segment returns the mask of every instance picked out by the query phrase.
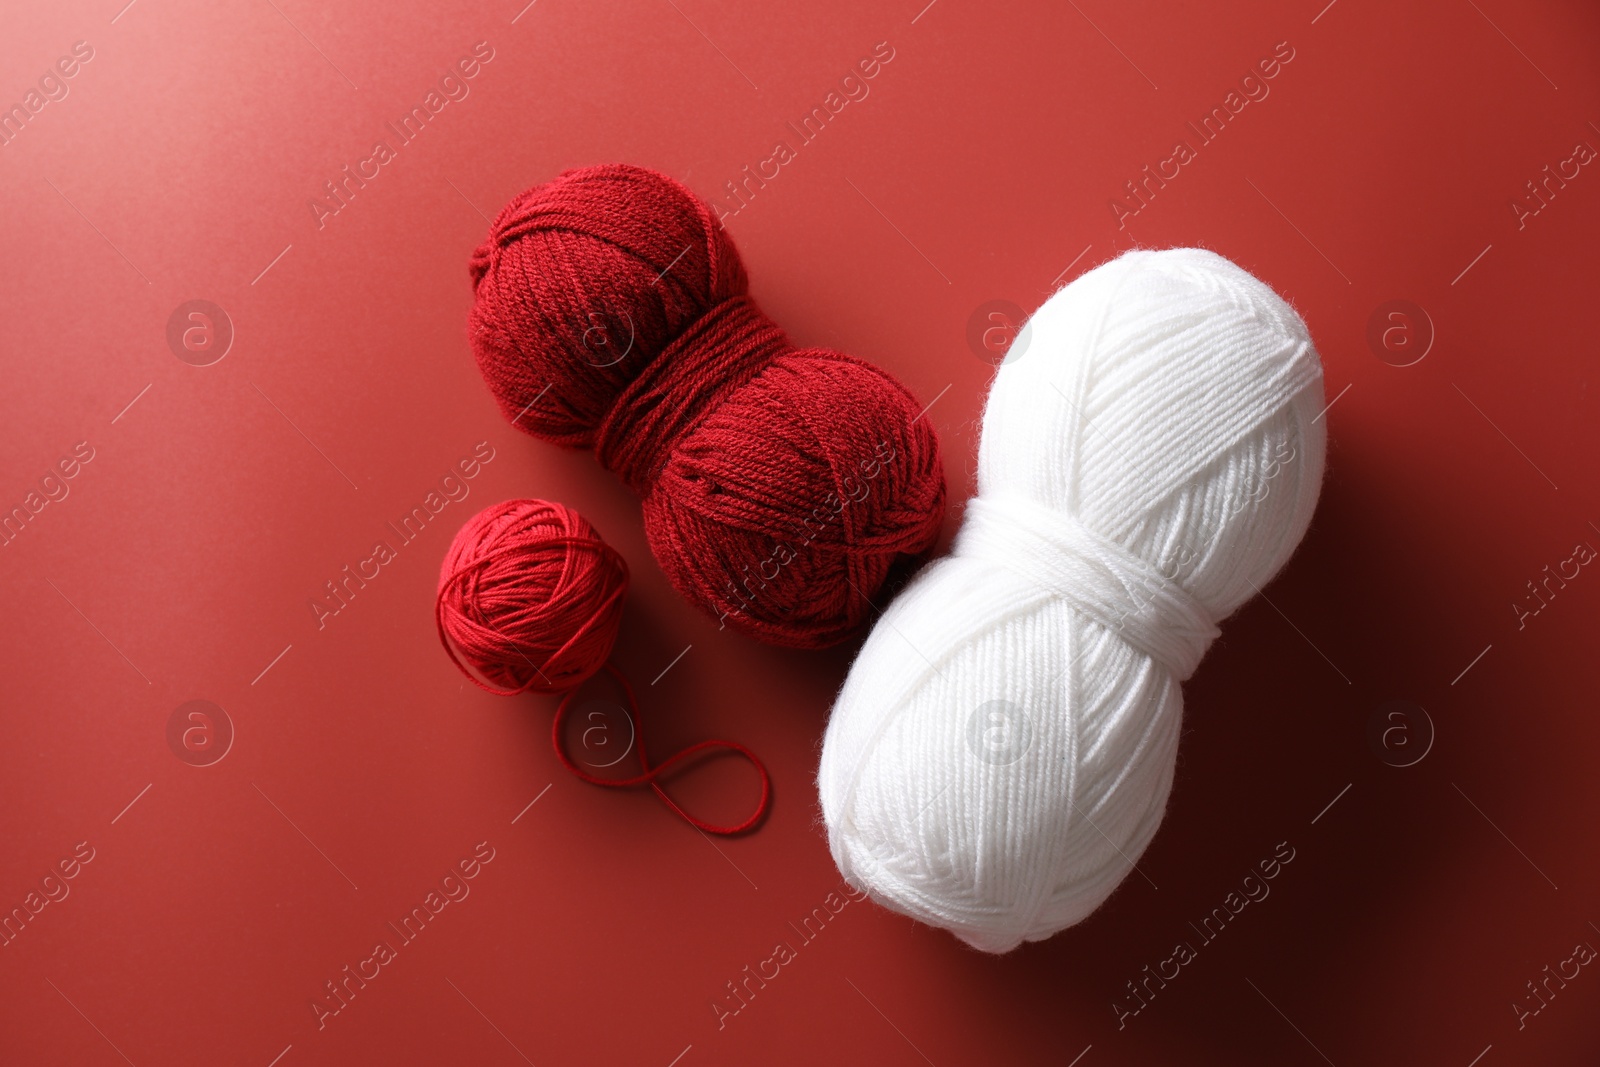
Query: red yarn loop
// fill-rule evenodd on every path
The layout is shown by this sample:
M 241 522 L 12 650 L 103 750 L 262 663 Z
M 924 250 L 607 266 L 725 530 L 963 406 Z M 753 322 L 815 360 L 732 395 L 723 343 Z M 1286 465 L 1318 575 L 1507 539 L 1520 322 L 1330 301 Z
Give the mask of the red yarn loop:
M 677 591 L 724 623 L 758 639 L 792 647 L 825 647 L 854 635 L 869 619 L 882 589 L 925 557 L 942 529 L 945 489 L 936 435 L 914 396 L 873 365 L 835 351 L 795 348 L 753 301 L 740 257 L 709 206 L 674 179 L 639 167 L 611 165 L 574 170 L 520 194 L 501 212 L 470 262 L 475 294 L 468 332 L 480 370 L 508 420 L 532 435 L 568 447 L 590 447 L 643 498 L 644 528 L 653 553 Z
M 607 662 L 617 637 L 629 575 L 625 561 L 578 512 L 559 503 L 522 498 L 490 506 L 468 520 L 455 537 L 442 563 L 435 609 L 437 630 L 446 652 L 461 671 L 479 687 L 499 695 L 566 692 L 553 721 L 553 744 L 560 762 L 579 779 L 607 787 L 649 786 L 670 809 L 699 829 L 717 834 L 738 834 L 759 824 L 769 805 L 770 783 L 765 766 L 746 746 L 723 740 L 703 740 L 652 766 L 648 759 L 636 698 L 626 678 Z M 625 691 L 642 773 L 629 779 L 599 779 L 575 765 L 561 745 L 561 724 L 578 686 L 604 669 Z M 676 803 L 657 781 L 723 750 L 741 755 L 755 766 L 763 783 L 757 811 L 736 826 L 720 826 L 699 820 Z
M 757 826 L 765 816 L 770 806 L 771 787 L 769 774 L 761 760 L 747 747 L 736 742 L 715 739 L 701 741 L 681 750 L 660 763 L 652 765 L 648 758 L 635 694 L 626 677 L 608 664 L 604 669 L 622 687 L 626 700 L 626 709 L 632 723 L 641 771 L 638 775 L 620 779 L 611 779 L 595 776 L 579 767 L 567 754 L 561 740 L 563 722 L 578 693 L 576 689 L 566 694 L 558 707 L 552 726 L 552 743 L 563 765 L 580 779 L 599 786 L 615 788 L 634 788 L 648 785 L 666 806 L 692 825 L 705 832 L 723 835 L 741 834 Z M 714 824 L 702 820 L 682 808 L 660 785 L 662 778 L 723 752 L 732 752 L 749 761 L 759 774 L 761 791 L 755 810 L 741 822 L 731 825 Z

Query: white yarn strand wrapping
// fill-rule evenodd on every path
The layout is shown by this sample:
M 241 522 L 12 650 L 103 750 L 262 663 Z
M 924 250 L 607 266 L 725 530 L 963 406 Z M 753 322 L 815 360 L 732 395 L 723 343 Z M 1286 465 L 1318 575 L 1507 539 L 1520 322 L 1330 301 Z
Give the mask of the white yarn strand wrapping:
M 817 783 L 833 856 L 846 880 L 887 907 L 950 931 L 978 949 L 1001 953 L 1079 922 L 1099 906 L 1131 871 L 1159 827 L 1171 789 L 1182 714 L 1181 682 L 1191 676 L 1224 620 L 1284 565 L 1309 525 L 1320 487 L 1325 451 L 1321 365 L 1302 318 L 1267 286 L 1224 258 L 1203 249 L 1130 252 L 1087 273 L 1054 295 L 1029 321 L 1030 347 L 998 370 L 984 413 L 976 498 L 970 501 L 951 555 L 927 567 L 886 610 L 852 667 L 826 729 Z

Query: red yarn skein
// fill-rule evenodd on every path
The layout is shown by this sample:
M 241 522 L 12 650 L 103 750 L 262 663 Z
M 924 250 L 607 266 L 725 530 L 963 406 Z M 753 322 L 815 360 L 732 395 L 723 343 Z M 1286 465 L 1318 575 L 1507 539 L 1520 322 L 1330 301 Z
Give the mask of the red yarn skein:
M 607 660 L 617 636 L 629 575 L 626 563 L 579 513 L 561 504 L 539 500 L 510 500 L 481 510 L 460 529 L 443 560 L 436 606 L 436 621 L 442 643 L 453 661 L 480 687 L 505 696 L 530 690 L 548 693 L 570 689 L 597 673 Z
M 646 538 L 665 573 L 683 596 L 754 638 L 791 647 L 824 647 L 844 639 L 864 625 L 880 588 L 930 550 L 942 524 L 945 490 L 936 436 L 915 399 L 896 381 L 868 363 L 829 349 L 796 349 L 748 296 L 744 265 L 708 205 L 668 176 L 633 166 L 612 165 L 569 171 L 512 199 L 470 261 L 475 294 L 468 330 L 478 365 L 507 419 L 531 434 L 568 447 L 590 447 L 642 497 Z

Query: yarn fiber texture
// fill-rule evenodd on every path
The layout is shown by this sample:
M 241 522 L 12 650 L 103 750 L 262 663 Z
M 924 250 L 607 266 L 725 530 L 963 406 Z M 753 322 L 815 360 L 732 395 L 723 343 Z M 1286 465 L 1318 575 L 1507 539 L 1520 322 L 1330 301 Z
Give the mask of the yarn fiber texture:
M 629 575 L 626 563 L 579 513 L 561 503 L 521 498 L 490 506 L 475 514 L 458 532 L 443 559 L 436 602 L 436 625 L 447 655 L 481 688 L 505 695 L 529 691 L 552 693 L 573 688 L 599 671 L 612 651 L 620 625 Z
M 1209 250 L 1132 251 L 1085 274 L 1051 297 L 1030 320 L 1031 344 L 997 372 L 984 410 L 977 483 L 951 554 L 928 566 L 888 607 L 850 670 L 826 729 L 817 781 L 832 854 L 846 880 L 891 909 L 946 929 L 980 950 L 999 953 L 1049 936 L 1088 917 L 1130 872 L 1158 829 L 1171 790 L 1182 715 L 1181 683 L 1193 673 L 1223 620 L 1281 569 L 1307 529 L 1319 491 L 1325 454 L 1321 364 L 1302 318 L 1264 283 Z
M 436 621 L 441 643 L 456 666 L 479 687 L 500 695 L 565 692 L 551 723 L 552 746 L 560 763 L 581 780 L 610 789 L 650 788 L 671 811 L 703 832 L 737 836 L 761 825 L 770 806 L 771 779 L 759 756 L 740 743 L 716 739 L 699 741 L 655 764 L 647 754 L 644 729 L 634 689 L 624 674 L 607 662 L 617 637 L 629 575 L 625 561 L 578 512 L 558 502 L 520 498 L 487 507 L 467 521 L 454 538 L 442 564 L 436 603 Z M 604 670 L 624 698 L 640 773 L 619 778 L 599 777 L 575 763 L 562 744 L 562 730 L 582 683 Z M 709 758 L 730 754 L 746 759 L 758 773 L 761 794 L 751 814 L 733 824 L 706 822 L 683 807 L 666 791 L 662 782 Z
M 863 629 L 881 589 L 922 560 L 941 529 L 945 491 L 936 435 L 910 393 L 884 372 L 852 356 L 822 348 L 796 348 L 751 299 L 741 258 L 709 206 L 672 178 L 641 167 L 612 165 L 573 170 L 519 195 L 499 214 L 471 262 L 474 296 L 468 332 L 479 368 L 507 418 L 524 431 L 562 446 L 590 448 L 640 496 L 649 548 L 678 592 L 728 625 L 762 641 L 794 647 L 825 647 Z

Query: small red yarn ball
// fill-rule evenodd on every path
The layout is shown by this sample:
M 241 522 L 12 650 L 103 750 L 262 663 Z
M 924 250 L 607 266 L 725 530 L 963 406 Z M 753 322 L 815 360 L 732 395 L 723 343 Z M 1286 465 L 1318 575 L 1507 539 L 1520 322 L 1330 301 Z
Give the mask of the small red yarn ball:
M 863 629 L 884 589 L 927 555 L 942 528 L 945 488 L 936 435 L 915 398 L 888 374 L 854 357 L 822 348 L 797 349 L 753 303 L 740 257 L 709 206 L 674 179 L 640 167 L 610 165 L 575 170 L 518 195 L 500 214 L 470 263 L 475 292 L 468 332 L 480 370 L 508 420 L 528 433 L 567 447 L 590 447 L 641 496 L 649 547 L 677 590 L 727 625 L 761 640 L 793 647 L 825 647 Z
M 559 503 L 521 498 L 482 509 L 458 531 L 442 563 L 435 618 L 445 650 L 469 678 L 489 691 L 505 694 L 527 691 L 558 692 L 573 688 L 600 670 L 610 655 L 620 625 L 629 573 L 625 562 L 579 513 Z

